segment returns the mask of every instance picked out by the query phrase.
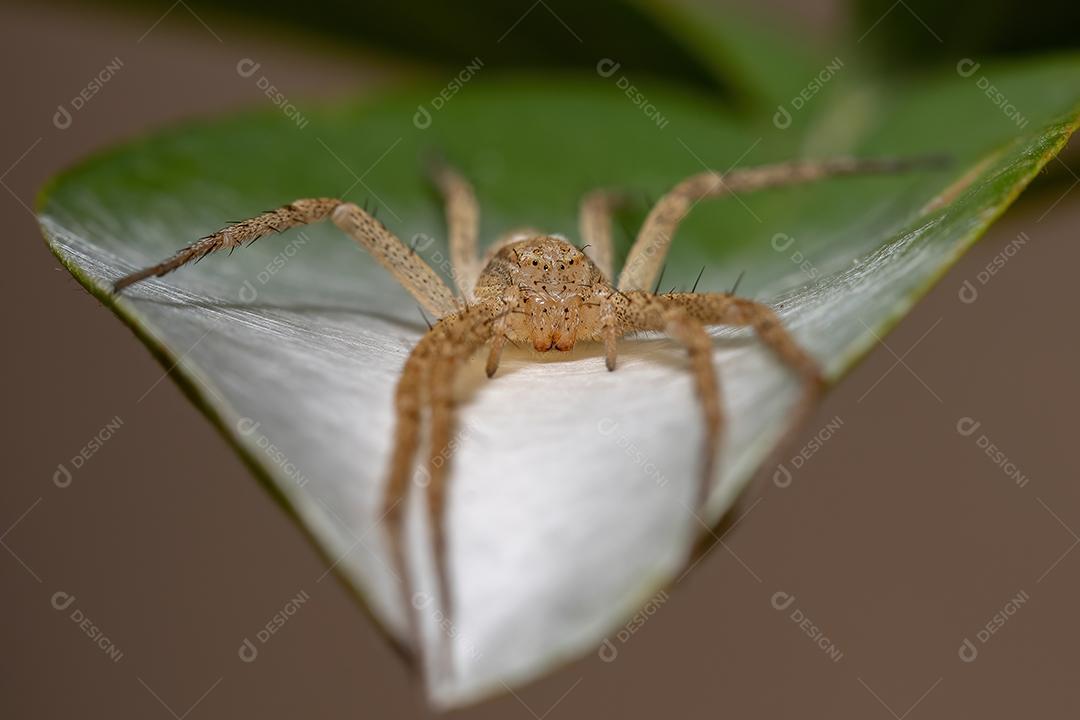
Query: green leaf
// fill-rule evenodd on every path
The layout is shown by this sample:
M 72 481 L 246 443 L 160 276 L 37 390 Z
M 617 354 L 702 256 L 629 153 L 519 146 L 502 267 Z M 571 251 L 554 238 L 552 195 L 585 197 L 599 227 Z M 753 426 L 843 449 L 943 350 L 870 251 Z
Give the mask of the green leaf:
M 425 328 L 414 303 L 372 260 L 328 224 L 264 240 L 229 257 L 216 256 L 113 298 L 109 282 L 223 225 L 299 197 L 340 196 L 376 203 L 386 224 L 408 243 L 418 235 L 443 238 L 442 210 L 419 170 L 421 153 L 438 147 L 474 181 L 483 207 L 483 238 L 524 224 L 574 236 L 578 198 L 595 185 L 625 187 L 644 198 L 628 220 L 638 220 L 651 199 L 705 164 L 718 169 L 784 159 L 809 142 L 795 124 L 788 132 L 738 123 L 712 100 L 635 83 L 664 122 L 651 118 L 620 87 L 620 73 L 611 77 L 479 78 L 452 97 L 423 130 L 411 122 L 419 105 L 430 105 L 438 87 L 307 111 L 304 128 L 272 110 L 179 127 L 96 156 L 55 180 L 40 199 L 40 218 L 50 247 L 75 276 L 137 332 L 289 508 L 393 637 L 405 637 L 406 609 L 399 606 L 379 524 L 380 496 L 392 434 L 392 391 L 405 356 Z M 699 414 L 681 350 L 670 341 L 646 338 L 622 343 L 619 370 L 608 374 L 597 347 L 580 346 L 568 355 L 509 352 L 498 375 L 488 382 L 478 360 L 464 374 L 460 443 L 453 461 L 448 535 L 457 612 L 453 620 L 454 678 L 429 676 L 431 699 L 446 708 L 525 681 L 595 647 L 634 611 L 681 572 L 703 525 L 689 513 L 702 437 Z M 857 105 L 846 93 L 814 123 L 813 133 L 860 155 L 951 154 L 955 164 L 945 171 L 838 181 L 697 205 L 676 237 L 664 283 L 687 289 L 704 266 L 699 291 L 723 291 L 745 270 L 740 292 L 773 303 L 797 338 L 838 378 L 992 222 L 1060 148 L 1076 127 L 1080 58 L 1067 57 L 926 79 Z M 717 523 L 783 432 L 798 389 L 787 373 L 746 332 L 717 329 L 715 351 L 729 420 L 717 487 L 701 519 Z M 423 592 L 433 587 L 418 492 L 412 493 L 411 556 Z M 1024 113 L 1020 128 L 976 84 L 983 74 Z M 425 647 L 430 657 L 441 638 L 439 616 L 426 605 Z M 422 244 L 427 261 L 448 276 L 446 244 Z
M 233 0 L 198 12 L 226 14 L 234 24 L 250 25 L 253 19 L 291 37 L 308 35 L 324 44 L 331 42 L 353 47 L 360 46 L 439 68 L 436 77 L 456 75 L 463 66 L 480 58 L 487 72 L 529 68 L 592 71 L 601 58 L 611 58 L 633 69 L 634 73 L 667 77 L 713 90 L 730 91 L 731 79 L 712 71 L 684 46 L 681 38 L 653 22 L 649 15 L 625 0 L 592 0 L 587 4 L 572 0 L 472 0 L 450 4 L 441 0 L 414 0 L 407 3 L 336 0 L 309 0 L 301 14 L 290 0 Z M 160 12 L 159 1 L 125 0 L 130 3 L 152 6 L 150 12 Z
M 792 97 L 831 56 L 809 42 L 806 33 L 799 34 L 770 22 L 750 16 L 745 8 L 730 4 L 719 4 L 705 0 L 634 0 L 634 4 L 651 15 L 658 26 L 681 38 L 689 50 L 693 51 L 714 75 L 735 88 L 739 108 L 746 109 L 756 104 L 772 106 Z

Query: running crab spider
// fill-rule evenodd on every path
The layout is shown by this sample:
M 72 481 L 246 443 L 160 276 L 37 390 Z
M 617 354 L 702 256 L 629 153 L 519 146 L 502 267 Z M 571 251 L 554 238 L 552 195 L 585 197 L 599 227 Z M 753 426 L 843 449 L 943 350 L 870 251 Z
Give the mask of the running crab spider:
M 420 446 L 424 418 L 429 426 L 426 492 L 438 591 L 444 617 L 452 617 L 453 590 L 448 572 L 445 516 L 448 470 L 443 451 L 452 445 L 456 399 L 453 394 L 455 373 L 471 357 L 487 345 L 486 373 L 495 376 L 505 342 L 529 345 L 538 352 L 571 350 L 578 341 L 602 342 L 608 371 L 615 370 L 619 338 L 640 331 L 662 331 L 686 348 L 705 431 L 696 501 L 700 505 L 709 500 L 723 429 L 720 386 L 712 360 L 713 345 L 707 325 L 747 326 L 801 380 L 803 392 L 792 427 L 811 410 L 824 385 L 819 363 L 794 340 L 768 305 L 727 292 L 651 292 L 680 221 L 699 200 L 735 193 L 798 184 L 836 176 L 897 172 L 927 163 L 922 160 L 840 158 L 822 161 L 792 162 L 726 172 L 703 171 L 678 183 L 650 209 L 616 283 L 612 271 L 612 213 L 624 196 L 602 188 L 585 196 L 580 207 L 581 249 L 558 236 L 527 230 L 511 232 L 496 240 L 481 258 L 478 252 L 479 207 L 472 187 L 458 171 L 438 162 L 431 166 L 432 179 L 444 198 L 456 295 L 416 252 L 401 242 L 384 224 L 358 205 L 331 198 L 301 199 L 224 228 L 189 245 L 162 262 L 121 277 L 114 285 L 114 293 L 149 277 L 159 277 L 222 249 L 232 250 L 268 234 L 328 219 L 362 246 L 437 320 L 417 343 L 406 360 L 395 393 L 396 428 L 382 504 L 387 541 L 401 584 L 402 603 L 410 612 L 412 639 L 419 652 L 419 625 L 404 548 L 404 507 Z

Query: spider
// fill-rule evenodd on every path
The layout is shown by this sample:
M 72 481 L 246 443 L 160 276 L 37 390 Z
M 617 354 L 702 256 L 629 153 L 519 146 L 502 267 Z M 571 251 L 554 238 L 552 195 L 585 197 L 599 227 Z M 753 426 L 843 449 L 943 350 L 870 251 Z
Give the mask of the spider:
M 121 277 L 114 285 L 114 293 L 147 278 L 162 276 L 218 250 L 238 248 L 268 234 L 328 219 L 367 250 L 437 320 L 409 353 L 395 390 L 396 427 L 382 507 L 388 546 L 399 577 L 403 607 L 415 609 L 404 551 L 403 516 L 425 416 L 429 429 L 426 487 L 438 592 L 444 617 L 452 618 L 452 589 L 448 572 L 445 515 L 449 463 L 443 461 L 451 444 L 457 401 L 452 391 L 456 371 L 486 344 L 486 374 L 494 377 L 506 342 L 531 345 L 536 352 L 569 351 L 579 340 L 603 343 L 607 370 L 615 371 L 619 338 L 641 331 L 664 332 L 686 348 L 705 429 L 696 502 L 704 505 L 712 487 L 723 427 L 720 386 L 712 360 L 713 343 L 706 326 L 723 325 L 751 327 L 763 343 L 800 378 L 803 388 L 796 419 L 806 415 L 825 386 L 819 363 L 795 341 L 768 305 L 727 292 L 651 292 L 680 221 L 698 201 L 734 193 L 804 183 L 834 176 L 897 172 L 921 162 L 911 160 L 839 158 L 821 161 L 802 161 L 740 169 L 727 173 L 704 171 L 679 182 L 650 209 L 617 280 L 613 282 L 612 214 L 627 196 L 607 188 L 591 192 L 581 201 L 579 229 L 584 246 L 576 247 L 562 237 L 522 228 L 499 237 L 481 257 L 478 253 L 479 207 L 473 188 L 461 173 L 441 161 L 432 162 L 429 174 L 444 200 L 453 276 L 460 294 L 456 295 L 428 265 L 372 214 L 355 204 L 332 198 L 301 199 L 222 229 L 196 241 L 160 263 Z M 410 613 L 412 641 L 419 651 L 419 617 Z

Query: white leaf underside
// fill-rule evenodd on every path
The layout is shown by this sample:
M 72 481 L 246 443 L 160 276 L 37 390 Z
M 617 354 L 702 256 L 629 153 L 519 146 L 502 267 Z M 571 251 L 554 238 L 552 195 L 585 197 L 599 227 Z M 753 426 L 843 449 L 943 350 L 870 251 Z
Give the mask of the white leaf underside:
M 782 366 L 747 332 L 717 328 L 715 360 L 721 379 L 727 427 L 716 487 L 705 512 L 690 513 L 701 455 L 700 413 L 682 351 L 664 338 L 622 342 L 617 371 L 606 372 L 599 347 L 585 344 L 566 354 L 508 351 L 496 377 L 487 381 L 477 358 L 462 375 L 458 449 L 453 457 L 449 511 L 450 570 L 455 596 L 454 677 L 435 680 L 428 690 L 436 706 L 459 705 L 529 679 L 599 644 L 604 637 L 684 568 L 693 541 L 721 519 L 782 433 L 799 388 Z M 119 306 L 177 361 L 176 367 L 288 500 L 345 578 L 362 592 L 375 616 L 403 642 L 406 627 L 378 518 L 393 429 L 392 392 L 405 357 L 424 329 L 412 302 L 366 257 L 349 260 L 350 281 L 319 276 L 298 257 L 291 268 L 259 286 L 256 300 L 244 304 L 237 295 L 252 266 L 220 257 L 128 291 Z M 943 243 L 935 232 L 943 217 L 916 219 L 903 234 L 866 238 L 860 253 L 816 257 L 816 266 L 836 269 L 812 282 L 794 265 L 754 295 L 774 303 L 799 341 L 837 375 L 875 341 L 874 331 L 909 307 L 915 293 L 970 242 L 990 218 L 990 209 Z M 44 231 L 63 261 L 96 287 L 106 288 L 123 270 L 156 257 L 118 257 L 108 249 L 126 246 L 101 224 L 43 215 Z M 419 496 L 414 490 L 409 513 L 409 544 L 417 591 L 433 596 L 433 573 Z M 165 224 L 140 227 L 142 247 L 171 248 L 183 243 Z M 427 653 L 445 639 L 433 610 L 424 613 Z M 344 243 L 330 227 L 306 230 L 313 242 Z

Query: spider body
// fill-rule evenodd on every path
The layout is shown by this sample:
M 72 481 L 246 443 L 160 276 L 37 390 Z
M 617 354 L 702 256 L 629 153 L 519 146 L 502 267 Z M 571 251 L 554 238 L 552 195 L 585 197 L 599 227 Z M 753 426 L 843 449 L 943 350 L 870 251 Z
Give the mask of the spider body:
M 506 339 L 516 344 L 529 344 L 538 352 L 571 350 L 579 339 L 597 340 L 601 323 L 601 305 L 614 291 L 589 257 L 565 240 L 554 236 L 538 236 L 511 243 L 498 251 L 481 272 L 474 292 L 478 301 L 489 304 L 497 314 L 505 314 L 501 329 Z
M 579 249 L 561 237 L 523 229 L 497 239 L 482 259 L 477 246 L 479 208 L 470 184 L 450 166 L 435 165 L 431 176 L 445 199 L 453 273 L 460 294 L 455 294 L 427 264 L 373 216 L 357 205 L 332 198 L 298 200 L 205 236 L 158 264 L 122 276 L 113 284 L 116 292 L 148 277 L 161 276 L 218 250 L 238 248 L 267 234 L 328 219 L 367 250 L 437 321 L 413 348 L 403 366 L 394 399 L 396 425 L 382 507 L 388 548 L 399 578 L 404 608 L 414 608 L 411 577 L 404 550 L 403 511 L 420 452 L 422 422 L 429 427 L 424 481 L 439 595 L 444 618 L 452 618 L 453 594 L 448 571 L 445 513 L 449 463 L 444 461 L 454 441 L 454 375 L 473 354 L 488 346 L 487 375 L 495 376 L 505 342 L 529 346 L 539 352 L 571 350 L 579 340 L 604 343 L 607 370 L 615 370 L 618 340 L 631 332 L 663 331 L 686 349 L 705 431 L 696 504 L 705 504 L 712 489 L 723 424 L 720 385 L 713 363 L 713 346 L 707 325 L 748 326 L 802 381 L 804 390 L 795 420 L 807 415 L 824 384 L 818 364 L 791 336 L 768 305 L 728 293 L 651 293 L 678 224 L 695 203 L 702 199 L 843 175 L 896 172 L 921 161 L 836 159 L 818 162 L 797 162 L 737 170 L 723 175 L 707 170 L 676 184 L 649 212 L 616 282 L 612 266 L 611 213 L 624 196 L 604 189 L 588 194 L 581 203 L 580 230 L 584 244 Z M 413 641 L 419 650 L 419 617 L 411 612 Z

